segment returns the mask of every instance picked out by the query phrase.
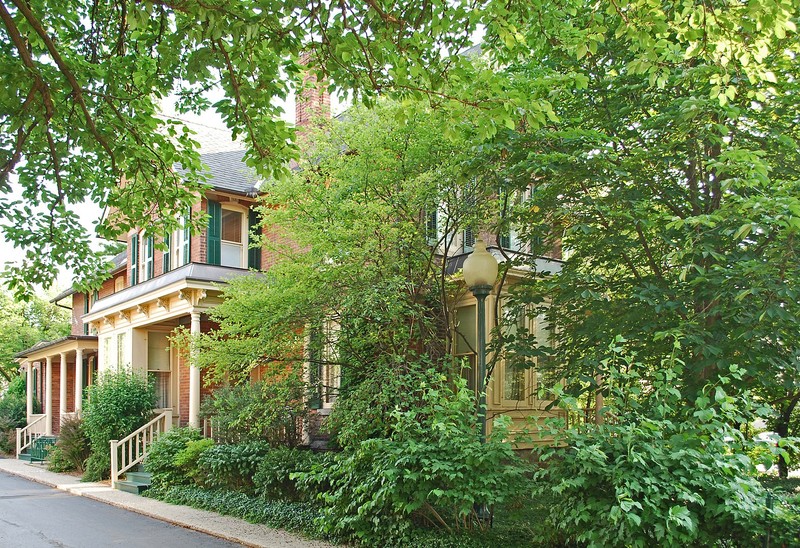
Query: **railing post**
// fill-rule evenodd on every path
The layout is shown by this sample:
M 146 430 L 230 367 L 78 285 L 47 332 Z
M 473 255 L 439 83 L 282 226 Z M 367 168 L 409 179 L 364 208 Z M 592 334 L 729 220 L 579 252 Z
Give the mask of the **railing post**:
M 18 458 L 21 453 L 22 441 L 22 429 L 20 428 L 16 428 L 16 458 Z
M 118 480 L 118 472 L 119 468 L 118 463 L 117 446 L 118 440 L 110 440 L 111 458 L 111 476 L 112 488 L 116 488 L 116 484 Z

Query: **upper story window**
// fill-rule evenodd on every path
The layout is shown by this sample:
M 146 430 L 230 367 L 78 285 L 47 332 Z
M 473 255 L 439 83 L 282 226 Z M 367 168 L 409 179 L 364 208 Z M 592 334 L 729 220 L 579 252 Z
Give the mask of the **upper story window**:
M 141 264 L 140 281 L 145 281 L 154 278 L 154 240 L 153 236 L 147 236 L 143 238 L 141 258 Z
M 88 292 L 83 295 L 83 315 L 88 314 L 90 308 L 89 301 L 90 295 Z M 84 322 L 81 320 L 82 324 L 83 334 L 88 336 L 89 332 L 89 324 Z
M 207 245 L 207 263 L 238 268 L 259 267 L 260 254 L 255 250 L 248 251 L 249 239 L 249 228 L 257 223 L 255 212 L 234 204 L 222 204 L 209 200 L 208 205 L 209 223 Z
M 247 237 L 246 231 L 244 230 L 243 213 L 239 211 L 223 208 L 221 214 L 221 266 L 242 267 L 244 263 L 244 254 Z
M 165 254 L 164 263 L 164 272 L 174 269 L 189 263 L 190 259 L 191 232 L 188 214 L 182 219 L 182 228 L 169 235 L 165 243 L 166 243 L 168 250 Z

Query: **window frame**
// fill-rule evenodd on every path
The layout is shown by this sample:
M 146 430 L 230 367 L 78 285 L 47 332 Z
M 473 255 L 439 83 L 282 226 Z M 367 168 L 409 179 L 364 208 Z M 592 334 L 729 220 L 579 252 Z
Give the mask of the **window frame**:
M 226 203 L 222 203 L 220 211 L 220 233 L 219 237 L 220 245 L 220 266 L 224 266 L 234 268 L 247 268 L 248 262 L 249 236 L 249 217 L 247 208 L 236 204 Z M 240 219 L 239 225 L 240 225 L 239 233 L 241 241 L 237 242 L 230 240 L 225 240 L 223 236 L 225 232 L 225 212 L 238 214 Z M 224 259 L 223 246 L 227 244 L 234 245 L 239 248 L 239 265 L 225 264 Z

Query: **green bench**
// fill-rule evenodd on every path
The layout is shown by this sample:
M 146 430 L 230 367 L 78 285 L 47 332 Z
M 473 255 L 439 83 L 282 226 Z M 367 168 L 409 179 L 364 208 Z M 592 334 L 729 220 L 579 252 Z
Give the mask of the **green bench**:
M 56 442 L 57 438 L 49 436 L 40 436 L 33 441 L 30 450 L 30 462 L 37 462 L 35 461 L 43 462 L 47 460 L 47 456 L 50 449 Z

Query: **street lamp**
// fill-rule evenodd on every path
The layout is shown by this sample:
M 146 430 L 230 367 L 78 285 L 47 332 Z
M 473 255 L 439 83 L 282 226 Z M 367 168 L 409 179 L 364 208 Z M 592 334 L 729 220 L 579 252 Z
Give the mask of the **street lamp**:
M 478 322 L 478 367 L 479 391 L 478 416 L 481 426 L 481 443 L 485 443 L 486 437 L 486 396 L 485 392 L 486 370 L 486 339 L 485 300 L 492 290 L 498 274 L 498 261 L 492 254 L 487 251 L 485 242 L 481 239 L 477 239 L 474 246 L 474 251 L 468 256 L 463 265 L 463 273 L 465 282 L 477 300 Z

